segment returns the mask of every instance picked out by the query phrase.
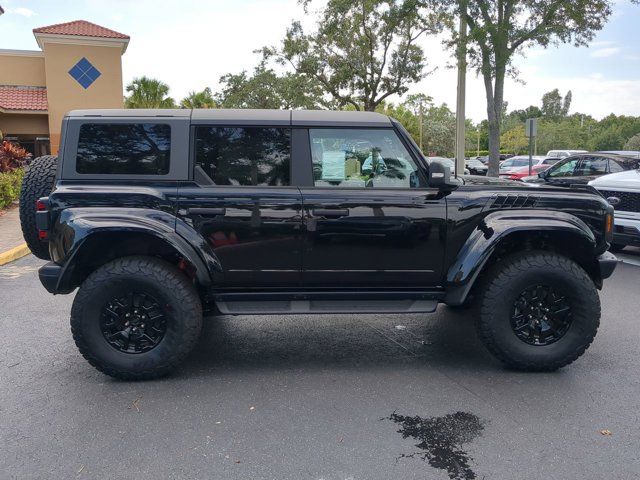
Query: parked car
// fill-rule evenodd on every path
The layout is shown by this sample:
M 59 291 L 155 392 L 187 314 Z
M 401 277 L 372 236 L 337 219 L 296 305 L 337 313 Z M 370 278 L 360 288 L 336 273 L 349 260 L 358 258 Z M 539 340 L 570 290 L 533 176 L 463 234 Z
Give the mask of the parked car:
M 549 157 L 562 159 L 570 156 L 582 153 L 588 153 L 588 151 L 586 150 L 550 150 L 547 154 L 546 156 Z
M 529 166 L 529 156 L 515 156 L 501 162 L 500 165 L 499 174 L 505 174 L 511 170 Z M 541 156 L 532 156 L 532 166 L 543 164 L 547 159 L 547 157 Z
M 486 156 L 480 156 L 475 158 L 480 161 L 484 164 L 487 165 L 489 161 L 489 157 L 488 155 Z M 510 158 L 514 156 L 513 154 L 500 154 L 499 157 L 500 157 L 500 161 L 503 161 Z
M 599 151 L 593 153 L 599 153 L 617 155 L 624 156 L 630 158 L 635 158 L 640 159 L 640 151 Z
M 450 171 L 451 175 L 455 175 L 455 160 L 453 159 L 448 158 L 444 157 L 437 157 L 433 156 L 435 157 L 427 157 L 429 162 L 433 161 L 437 161 L 448 167 Z M 462 174 L 467 175 L 471 174 L 468 168 L 465 168 L 463 172 L 460 173 Z
M 617 155 L 594 153 L 581 154 L 568 157 L 542 172 L 536 177 L 526 177 L 522 180 L 528 183 L 541 183 L 564 187 L 570 187 L 571 185 L 586 184 L 598 177 L 612 173 L 635 169 L 639 166 L 640 160 Z
M 530 173 L 529 166 L 516 168 L 508 171 L 508 172 L 499 175 L 500 178 L 517 181 L 523 181 L 524 178 L 531 176 L 536 175 L 550 168 L 552 165 L 543 164 L 539 164 L 533 166 Z
M 68 294 L 77 289 L 71 309 L 71 330 L 78 349 L 90 364 L 112 377 L 137 380 L 162 376 L 183 361 L 199 340 L 205 314 L 252 315 L 371 313 L 426 313 L 435 311 L 439 303 L 455 306 L 478 302 L 477 331 L 490 352 L 513 369 L 550 371 L 568 365 L 584 353 L 596 335 L 601 316 L 598 290 L 618 265 L 615 256 L 607 251 L 612 238 L 613 208 L 596 192 L 534 188 L 515 182 L 472 176 L 451 177 L 450 169 L 437 160 L 426 161 L 410 135 L 396 120 L 374 112 L 250 110 L 74 110 L 63 117 L 60 155 L 36 158 L 24 176 L 20 202 L 20 218 L 25 239 L 35 256 L 50 261 L 39 268 L 40 283 L 52 294 Z
M 480 161 L 476 159 L 470 159 L 466 161 L 466 167 L 472 175 L 477 175 L 484 176 L 487 174 L 488 168 L 485 164 Z
M 615 209 L 613 242 L 611 246 L 611 251 L 620 251 L 628 245 L 640 246 L 640 170 L 634 169 L 602 176 L 588 183 L 597 189 Z

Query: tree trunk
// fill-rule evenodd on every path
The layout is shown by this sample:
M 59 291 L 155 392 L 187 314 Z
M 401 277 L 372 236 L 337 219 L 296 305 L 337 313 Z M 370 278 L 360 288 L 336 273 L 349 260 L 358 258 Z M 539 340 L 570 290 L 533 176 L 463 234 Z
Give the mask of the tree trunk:
M 499 173 L 500 155 L 500 144 L 501 122 L 504 92 L 505 68 L 497 68 L 494 81 L 491 74 L 491 69 L 488 62 L 482 68 L 486 92 L 487 102 L 488 126 L 489 133 L 488 137 L 489 149 L 489 166 L 487 176 L 494 177 L 498 177 Z

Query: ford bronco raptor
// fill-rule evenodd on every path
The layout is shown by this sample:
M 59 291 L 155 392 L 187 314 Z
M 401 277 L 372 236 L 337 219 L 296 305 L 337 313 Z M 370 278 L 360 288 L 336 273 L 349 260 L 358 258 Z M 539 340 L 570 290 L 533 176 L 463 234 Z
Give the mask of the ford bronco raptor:
M 561 189 L 472 176 L 454 177 L 445 165 L 427 160 L 398 121 L 373 112 L 231 110 L 72 110 L 63 120 L 59 157 L 47 156 L 33 160 L 24 180 L 21 202 L 21 221 L 26 242 L 37 257 L 51 261 L 39 269 L 40 282 L 52 294 L 68 294 L 78 289 L 71 311 L 71 331 L 81 353 L 95 368 L 114 377 L 130 379 L 152 378 L 165 374 L 183 360 L 198 341 L 204 312 L 228 315 L 266 314 L 401 313 L 432 313 L 440 302 L 453 307 L 472 305 L 480 337 L 491 353 L 509 367 L 524 370 L 553 370 L 569 364 L 583 354 L 595 337 L 601 315 L 598 290 L 615 269 L 616 257 L 607 251 L 612 238 L 613 208 L 592 187 Z

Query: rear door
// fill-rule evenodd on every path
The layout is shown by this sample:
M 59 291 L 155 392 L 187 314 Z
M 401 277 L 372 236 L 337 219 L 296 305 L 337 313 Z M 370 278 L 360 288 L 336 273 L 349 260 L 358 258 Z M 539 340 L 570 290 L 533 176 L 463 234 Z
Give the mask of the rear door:
M 224 272 L 217 288 L 297 286 L 300 279 L 301 251 L 302 198 L 298 188 L 291 184 L 291 128 L 284 126 L 201 125 L 192 126 L 193 181 L 180 185 L 178 195 L 178 217 L 193 227 L 214 252 Z
M 394 129 L 390 128 L 312 128 L 308 130 L 309 156 L 307 160 L 312 166 L 311 177 L 301 189 L 304 207 L 303 284 L 308 287 L 346 288 L 373 287 L 386 289 L 422 287 L 438 285 L 442 276 L 445 243 L 446 219 L 446 199 L 440 191 L 427 187 L 424 169 L 417 162 Z

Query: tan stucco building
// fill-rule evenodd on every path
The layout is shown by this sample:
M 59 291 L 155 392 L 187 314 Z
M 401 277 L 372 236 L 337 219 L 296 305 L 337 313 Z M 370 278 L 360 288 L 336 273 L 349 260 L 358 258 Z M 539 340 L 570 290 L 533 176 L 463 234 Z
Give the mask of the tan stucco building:
M 57 153 L 60 141 L 61 120 L 66 112 L 73 109 L 98 108 L 123 108 L 123 91 L 121 58 L 129 43 L 129 36 L 83 20 L 33 29 L 40 50 L 33 51 L 0 49 L 0 130 L 6 138 L 19 143 L 37 156 L 50 152 Z

